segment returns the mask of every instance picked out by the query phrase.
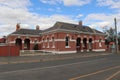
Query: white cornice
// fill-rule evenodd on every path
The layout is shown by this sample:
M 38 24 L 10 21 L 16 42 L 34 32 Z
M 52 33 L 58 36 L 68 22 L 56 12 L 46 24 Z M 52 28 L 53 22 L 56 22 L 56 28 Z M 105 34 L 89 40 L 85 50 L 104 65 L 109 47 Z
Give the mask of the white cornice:
M 20 34 L 11 34 L 8 36 L 27 36 L 36 37 L 40 37 L 40 35 L 34 35 L 24 34 L 26 35 Z

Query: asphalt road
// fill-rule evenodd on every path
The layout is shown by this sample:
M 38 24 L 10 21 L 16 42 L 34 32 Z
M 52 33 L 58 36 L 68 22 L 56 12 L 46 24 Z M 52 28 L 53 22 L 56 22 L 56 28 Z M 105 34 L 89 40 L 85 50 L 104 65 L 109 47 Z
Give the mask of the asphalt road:
M 0 80 L 120 80 L 120 55 L 110 54 L 111 55 L 107 55 L 92 57 L 88 57 L 73 59 L 62 60 L 54 61 L 41 62 L 31 63 L 13 64 L 0 65 Z

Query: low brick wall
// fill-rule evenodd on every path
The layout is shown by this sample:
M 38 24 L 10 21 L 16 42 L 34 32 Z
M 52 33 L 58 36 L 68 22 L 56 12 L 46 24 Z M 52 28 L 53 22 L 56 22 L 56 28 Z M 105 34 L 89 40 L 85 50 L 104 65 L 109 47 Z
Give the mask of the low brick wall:
M 19 56 L 19 51 L 20 51 L 18 46 L 0 46 L 0 56 Z

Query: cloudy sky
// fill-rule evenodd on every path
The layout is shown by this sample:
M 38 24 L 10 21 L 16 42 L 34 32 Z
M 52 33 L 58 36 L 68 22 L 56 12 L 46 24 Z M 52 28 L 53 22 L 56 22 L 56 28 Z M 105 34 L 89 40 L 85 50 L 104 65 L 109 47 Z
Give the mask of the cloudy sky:
M 7 35 L 14 31 L 15 31 L 15 27 L 17 23 L 21 23 L 21 26 L 22 28 L 35 29 L 36 24 L 37 25 L 39 25 L 41 30 L 51 27 L 57 21 L 67 22 L 72 23 L 78 24 L 79 21 L 82 20 L 84 25 L 87 25 L 91 27 L 99 30 L 103 30 L 103 28 L 115 27 L 114 26 L 114 19 L 116 16 L 117 20 L 118 31 L 120 31 L 119 24 L 120 26 L 120 0 L 0 0 L 0 37 Z

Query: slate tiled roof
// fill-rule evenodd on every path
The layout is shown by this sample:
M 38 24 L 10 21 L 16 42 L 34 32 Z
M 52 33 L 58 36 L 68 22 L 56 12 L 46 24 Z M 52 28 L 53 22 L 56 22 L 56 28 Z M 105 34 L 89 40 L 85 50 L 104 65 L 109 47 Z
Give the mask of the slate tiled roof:
M 75 31 L 79 32 L 83 33 L 81 32 L 88 33 L 94 33 L 103 34 L 103 33 L 97 30 L 93 29 L 88 26 L 86 26 L 82 25 L 82 26 L 75 24 L 68 23 L 62 22 L 56 22 L 54 25 L 54 26 L 44 30 L 40 30 L 28 29 L 21 29 L 12 33 L 12 34 L 16 34 L 29 35 L 39 35 L 41 33 L 47 32 L 55 30 L 64 30 Z
M 28 29 L 21 29 L 12 33 L 13 34 L 17 34 L 30 35 L 39 35 L 39 33 L 43 32 L 40 30 Z
M 102 34 L 103 33 L 99 31 L 91 28 L 88 26 L 86 26 L 82 25 L 82 26 L 75 24 L 68 23 L 60 22 L 56 22 L 54 26 L 47 29 L 42 32 L 47 32 L 53 30 L 59 30 L 60 29 L 74 31 L 72 30 L 81 32 L 94 33 L 98 33 Z

